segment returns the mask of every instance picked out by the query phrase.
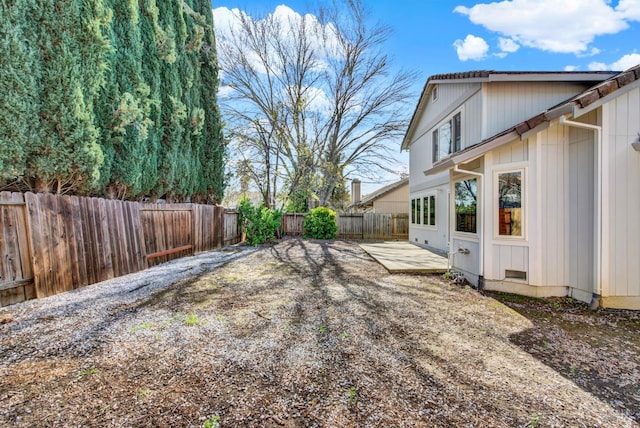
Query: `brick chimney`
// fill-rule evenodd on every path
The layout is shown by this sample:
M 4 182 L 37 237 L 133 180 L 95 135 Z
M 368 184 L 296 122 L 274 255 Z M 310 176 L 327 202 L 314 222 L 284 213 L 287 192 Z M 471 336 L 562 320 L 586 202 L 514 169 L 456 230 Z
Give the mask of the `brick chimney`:
M 361 181 L 358 179 L 353 179 L 352 181 L 351 188 L 352 204 L 355 204 L 361 201 Z

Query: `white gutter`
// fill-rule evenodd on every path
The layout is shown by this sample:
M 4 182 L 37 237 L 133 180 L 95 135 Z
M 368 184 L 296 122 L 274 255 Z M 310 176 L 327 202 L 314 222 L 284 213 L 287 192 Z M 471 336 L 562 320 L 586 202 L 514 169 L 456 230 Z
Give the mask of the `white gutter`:
M 595 214 L 596 218 L 595 243 L 595 252 L 594 256 L 595 260 L 595 282 L 591 307 L 595 309 L 600 306 L 600 299 L 602 295 L 603 277 L 602 269 L 603 253 L 603 206 L 602 202 L 603 180 L 603 161 L 602 126 L 595 125 L 568 120 L 564 115 L 560 117 L 560 124 L 595 131 L 596 149 L 597 159 L 596 163 L 597 171 L 596 176 L 595 201 L 596 207 Z
M 484 285 L 484 224 L 485 218 L 484 213 L 485 209 L 484 192 L 484 174 L 472 171 L 461 169 L 457 163 L 453 168 L 454 172 L 479 177 L 478 196 L 477 194 L 478 202 L 476 206 L 482 207 L 482 213 L 481 211 L 480 221 L 476 220 L 479 233 L 479 262 L 478 285 L 478 289 L 483 289 Z M 455 229 L 455 217 L 454 220 L 450 225 L 450 238 L 453 242 Z M 452 193 L 454 200 L 452 206 L 455 214 L 455 187 Z M 453 253 L 451 245 L 450 251 Z

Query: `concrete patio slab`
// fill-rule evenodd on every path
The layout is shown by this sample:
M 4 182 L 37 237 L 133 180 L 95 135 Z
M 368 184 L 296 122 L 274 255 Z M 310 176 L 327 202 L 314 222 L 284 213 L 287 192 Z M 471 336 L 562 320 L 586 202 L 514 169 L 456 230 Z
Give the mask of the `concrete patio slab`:
M 412 244 L 406 241 L 386 241 L 379 243 L 363 243 L 359 244 L 361 248 L 382 265 L 391 273 L 442 273 L 446 272 L 448 265 L 447 258 L 423 248 Z

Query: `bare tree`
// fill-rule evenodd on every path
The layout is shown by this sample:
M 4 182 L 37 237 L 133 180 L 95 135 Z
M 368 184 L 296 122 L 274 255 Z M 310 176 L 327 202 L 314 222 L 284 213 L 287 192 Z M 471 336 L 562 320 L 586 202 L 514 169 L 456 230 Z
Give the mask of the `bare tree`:
M 271 188 L 262 195 L 276 196 L 278 188 L 283 204 L 293 192 L 302 191 L 314 196 L 320 205 L 327 205 L 337 186 L 343 185 L 345 176 L 356 169 L 360 172 L 389 169 L 390 146 L 395 147 L 407 124 L 409 110 L 406 105 L 412 95 L 409 90 L 416 75 L 402 71 L 393 74 L 388 56 L 381 49 L 390 33 L 390 28 L 380 24 L 370 24 L 361 0 L 350 0 L 343 3 L 335 2 L 330 6 L 319 8 L 315 15 L 293 15 L 286 19 L 274 13 L 258 20 L 243 14 L 236 15 L 238 25 L 218 34 L 220 64 L 223 74 L 223 84 L 231 89 L 229 98 L 222 101 L 225 119 L 241 142 L 237 147 L 261 174 L 251 174 L 261 191 L 265 185 Z M 274 159 L 279 168 L 273 169 Z

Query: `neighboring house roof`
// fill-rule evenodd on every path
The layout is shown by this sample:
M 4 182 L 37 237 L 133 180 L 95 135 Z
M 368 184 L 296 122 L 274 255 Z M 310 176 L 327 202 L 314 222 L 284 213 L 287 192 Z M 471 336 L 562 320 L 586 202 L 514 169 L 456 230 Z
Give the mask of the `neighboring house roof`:
M 419 119 L 429 101 L 431 92 L 436 85 L 440 83 L 449 83 L 453 80 L 469 83 L 510 82 L 569 82 L 602 81 L 614 75 L 617 72 L 605 71 L 508 71 L 479 70 L 473 71 L 433 75 L 429 77 L 424 87 L 419 100 L 418 105 L 413 114 L 406 133 L 401 145 L 401 150 L 407 150 L 409 146 Z
M 359 201 L 352 205 L 358 207 L 369 205 L 373 203 L 376 200 L 396 190 L 409 183 L 409 178 L 405 178 L 401 180 L 383 187 L 370 194 L 366 195 Z
M 551 120 L 570 114 L 575 118 L 598 107 L 615 96 L 615 92 L 622 88 L 631 89 L 640 85 L 640 64 L 623 72 L 618 73 L 608 79 L 601 82 L 568 100 L 548 109 L 541 113 L 483 141 L 467 148 L 434 165 L 431 169 L 424 171 L 425 175 L 429 175 L 444 171 L 458 164 L 470 161 L 495 148 L 519 138 L 523 139 L 548 127 Z

